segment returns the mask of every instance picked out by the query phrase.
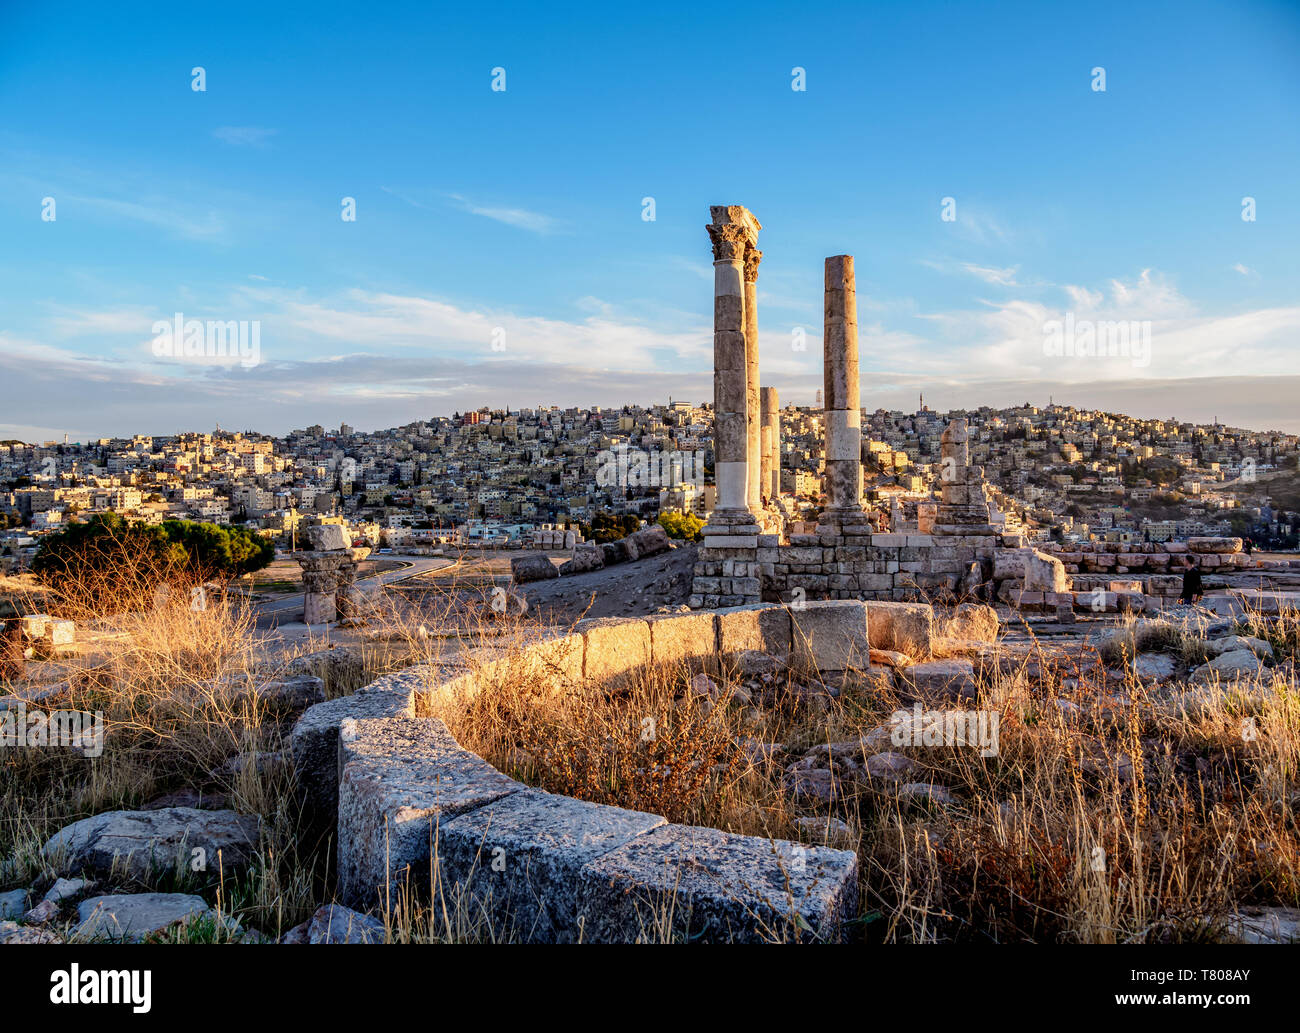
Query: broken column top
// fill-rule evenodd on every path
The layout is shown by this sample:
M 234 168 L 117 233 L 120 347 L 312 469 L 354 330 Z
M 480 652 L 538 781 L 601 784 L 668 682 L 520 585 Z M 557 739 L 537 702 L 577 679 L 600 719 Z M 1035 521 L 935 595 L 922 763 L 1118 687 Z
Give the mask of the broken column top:
M 747 208 L 737 205 L 722 205 L 720 206 L 710 206 L 710 213 L 714 225 L 738 225 L 756 239 L 757 234 L 762 228 L 761 224 Z
M 854 268 L 854 260 L 852 255 L 829 256 L 825 260 L 825 290 L 850 290 L 855 289 L 854 284 L 855 277 Z
M 969 436 L 966 419 L 955 419 L 950 422 L 942 433 L 940 439 L 941 443 L 960 444 L 967 443 Z

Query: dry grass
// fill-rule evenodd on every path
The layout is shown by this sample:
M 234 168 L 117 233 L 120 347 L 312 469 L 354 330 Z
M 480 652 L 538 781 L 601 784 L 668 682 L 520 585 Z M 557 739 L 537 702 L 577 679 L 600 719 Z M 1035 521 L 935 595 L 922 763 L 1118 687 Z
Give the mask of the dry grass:
M 661 814 L 670 820 L 777 839 L 842 842 L 798 819 L 841 819 L 862 866 L 859 938 L 870 941 L 1137 942 L 1214 938 L 1213 920 L 1247 904 L 1300 907 L 1300 841 L 1297 830 L 1300 705 L 1294 686 L 1276 673 L 1222 692 L 1145 688 L 1127 672 L 1121 681 L 1093 656 L 1069 658 L 1036 643 L 982 679 L 979 705 L 1000 717 L 999 752 L 987 758 L 968 746 L 863 746 L 901 703 L 878 679 L 852 679 L 838 699 L 809 703 L 788 689 L 810 673 L 782 671 L 757 699 L 745 699 L 746 677 L 713 661 L 706 670 L 720 690 L 712 698 L 691 691 L 692 668 L 644 669 L 610 692 L 556 692 L 556 673 L 508 661 L 543 631 L 495 592 L 491 577 L 454 572 L 433 589 L 385 592 L 368 619 L 369 642 L 352 668 L 325 668 L 332 697 L 409 663 L 438 664 L 457 649 L 486 646 L 477 697 L 437 711 L 460 741 L 517 778 L 555 792 Z M 276 936 L 303 920 L 332 895 L 333 843 L 305 839 L 290 771 L 276 761 L 219 770 L 231 755 L 276 757 L 292 721 L 244 690 L 288 664 L 268 664 L 249 608 L 220 596 L 195 609 L 183 583 L 162 600 L 142 597 L 110 619 L 115 635 L 91 657 L 69 661 L 70 689 L 58 707 L 103 711 L 108 729 L 104 755 L 91 763 L 66 748 L 6 750 L 0 758 L 0 888 L 40 884 L 49 877 L 39 846 L 64 824 L 102 811 L 133 807 L 174 789 L 199 788 L 227 796 L 229 807 L 264 818 L 263 843 L 251 873 L 179 877 L 150 889 L 198 889 L 222 917 L 170 935 L 181 942 L 237 939 L 226 920 Z M 518 938 L 522 931 L 497 927 L 442 880 L 435 866 L 421 879 L 423 891 L 392 902 L 384 920 L 395 942 L 496 942 Z M 1185 664 L 1203 656 L 1195 636 L 1129 622 L 1106 659 L 1119 665 L 1139 651 L 1165 650 Z M 917 806 L 896 782 L 865 777 L 865 758 L 884 749 L 904 754 L 919 766 L 908 779 L 949 789 L 955 802 Z M 834 771 L 835 796 L 822 805 L 792 798 L 784 768 L 811 752 L 814 765 Z M 1239 629 L 1271 642 L 1280 659 L 1296 657 L 1300 622 L 1254 616 Z M 669 939 L 670 901 L 642 938 Z M 111 623 L 83 609 L 82 622 Z
M 999 716 L 1001 749 L 991 758 L 968 746 L 863 745 L 862 738 L 888 721 L 900 702 L 873 679 L 863 679 L 825 707 L 749 705 L 738 692 L 742 681 L 733 671 L 712 669 L 722 688 L 716 704 L 691 692 L 686 668 L 644 670 L 610 693 L 555 694 L 554 681 L 544 670 L 525 680 L 508 675 L 509 664 L 486 668 L 477 698 L 436 709 L 460 741 L 515 777 L 544 789 L 747 834 L 820 843 L 827 839 L 798 818 L 841 819 L 859 853 L 862 875 L 862 938 L 891 941 L 1153 942 L 1213 938 L 1215 921 L 1243 905 L 1300 906 L 1300 840 L 1297 829 L 1300 704 L 1294 687 L 1277 675 L 1221 690 L 1144 687 L 1128 675 L 1118 683 L 1093 654 L 1069 658 L 1039 646 L 983 678 L 979 706 Z M 827 804 L 795 803 L 783 778 L 784 766 L 820 746 L 835 777 L 835 797 Z M 907 780 L 947 788 L 955 802 L 919 805 L 895 782 L 864 775 L 866 757 L 885 750 L 907 755 L 919 766 Z M 1130 646 L 1196 655 L 1190 635 L 1129 624 Z M 773 763 L 751 753 L 753 743 L 779 743 L 782 751 Z M 1273 640 L 1294 642 L 1294 628 L 1273 630 Z

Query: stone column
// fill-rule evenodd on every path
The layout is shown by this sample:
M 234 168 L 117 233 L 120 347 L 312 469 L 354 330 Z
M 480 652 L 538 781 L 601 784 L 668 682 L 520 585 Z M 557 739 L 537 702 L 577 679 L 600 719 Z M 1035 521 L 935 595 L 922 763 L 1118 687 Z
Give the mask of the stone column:
M 714 513 L 719 523 L 752 524 L 749 506 L 748 386 L 744 270 L 746 253 L 758 231 L 758 222 L 741 206 L 712 206 L 713 221 L 707 228 L 713 245 L 715 276 L 714 321 L 714 442 L 717 503 Z
M 762 492 L 770 499 L 775 499 L 780 493 L 780 464 L 781 434 L 778 392 L 776 388 L 764 387 L 760 389 L 762 438 L 761 485 Z
M 867 517 L 861 506 L 862 483 L 858 338 L 853 256 L 841 255 L 825 259 L 824 392 L 825 450 L 825 489 L 827 504 L 819 523 L 819 529 L 836 531 L 843 527 L 867 524 Z
M 715 274 L 714 323 L 714 435 L 716 503 L 703 530 L 703 542 L 695 565 L 691 607 L 724 607 L 758 602 L 762 595 L 758 560 L 759 532 L 757 507 L 751 508 L 750 420 L 758 417 L 757 383 L 750 401 L 749 339 L 746 311 L 746 256 L 755 247 L 760 224 L 743 206 L 711 206 L 712 221 L 707 227 L 713 247 Z
M 297 558 L 303 571 L 304 607 L 304 621 L 307 625 L 330 623 L 338 618 L 338 593 L 343 567 L 350 561 L 346 550 L 301 553 Z
M 750 511 L 756 514 L 762 510 L 762 495 L 768 490 L 763 477 L 760 404 L 758 334 L 756 300 L 756 280 L 762 253 L 751 245 L 747 248 L 744 267 L 744 292 L 747 414 L 746 427 L 748 473 L 747 484 L 747 504 Z

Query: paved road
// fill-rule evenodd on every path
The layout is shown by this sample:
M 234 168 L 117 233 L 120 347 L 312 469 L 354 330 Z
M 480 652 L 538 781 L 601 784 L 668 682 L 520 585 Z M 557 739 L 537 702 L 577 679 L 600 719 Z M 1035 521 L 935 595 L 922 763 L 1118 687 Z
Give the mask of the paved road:
M 446 557 L 410 556 L 393 554 L 372 557 L 376 560 L 401 562 L 403 566 L 363 576 L 357 579 L 358 584 L 364 583 L 382 585 L 393 584 L 435 570 L 442 569 L 454 564 L 456 560 Z M 257 604 L 258 623 L 263 626 L 277 624 L 280 620 L 301 621 L 303 614 L 303 593 L 298 593 Z

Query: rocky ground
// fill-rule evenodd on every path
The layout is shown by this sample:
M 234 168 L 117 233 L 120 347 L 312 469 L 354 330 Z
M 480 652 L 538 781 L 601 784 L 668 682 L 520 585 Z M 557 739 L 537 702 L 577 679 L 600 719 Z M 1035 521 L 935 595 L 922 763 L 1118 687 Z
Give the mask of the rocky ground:
M 581 617 L 617 617 L 650 614 L 665 608 L 674 610 L 685 605 L 689 597 L 696 556 L 696 545 L 683 545 L 661 554 L 632 562 L 555 579 L 533 582 L 518 589 L 528 601 L 530 613 L 545 623 L 567 624 Z

